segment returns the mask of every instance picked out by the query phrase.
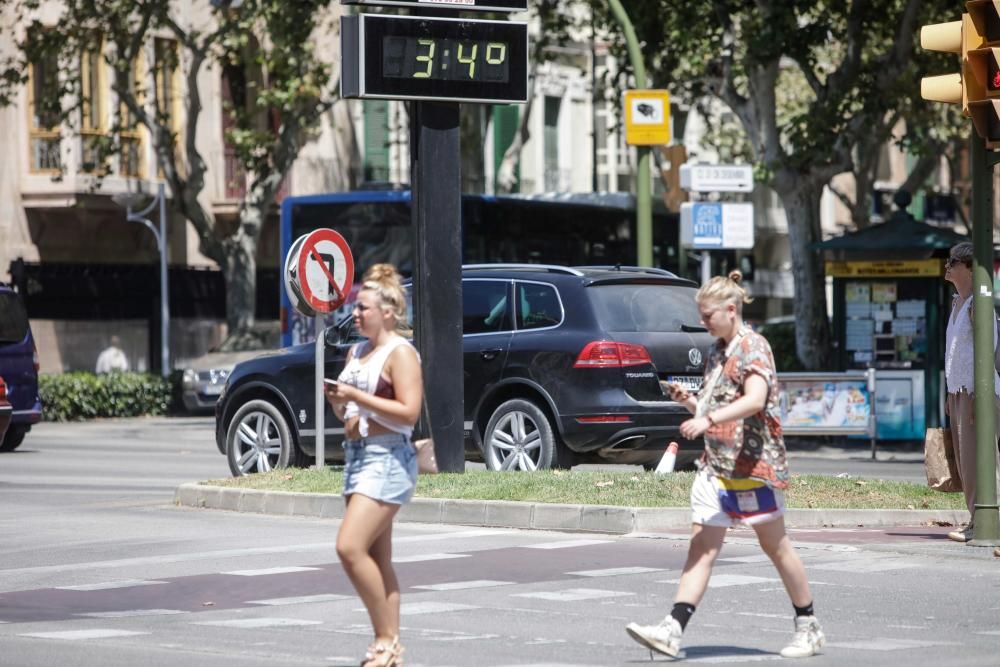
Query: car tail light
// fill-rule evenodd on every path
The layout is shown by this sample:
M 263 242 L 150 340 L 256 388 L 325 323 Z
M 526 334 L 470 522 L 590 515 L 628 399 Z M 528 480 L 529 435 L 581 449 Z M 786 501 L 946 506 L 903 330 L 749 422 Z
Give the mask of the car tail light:
M 623 415 L 596 415 L 590 416 L 576 417 L 576 421 L 580 423 L 628 423 L 632 421 L 630 417 Z
M 574 368 L 602 368 L 631 366 L 652 363 L 651 358 L 646 348 L 642 345 L 607 341 L 592 341 L 584 347 L 574 364 Z
M 33 364 L 36 375 L 40 369 L 39 357 L 38 356 L 37 347 L 33 341 Z
M 7 388 L 6 384 L 2 378 L 0 378 L 0 400 L 6 400 L 7 396 Z

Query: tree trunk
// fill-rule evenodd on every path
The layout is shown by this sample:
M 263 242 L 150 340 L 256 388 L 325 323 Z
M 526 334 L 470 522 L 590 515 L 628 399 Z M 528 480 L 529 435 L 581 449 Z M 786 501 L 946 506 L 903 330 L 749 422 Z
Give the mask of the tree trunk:
M 828 322 L 823 262 L 820 253 L 812 248 L 812 244 L 821 240 L 820 211 L 819 205 L 823 187 L 804 178 L 790 179 L 793 185 L 785 190 L 778 190 L 788 221 L 789 242 L 791 247 L 792 271 L 796 287 L 793 308 L 796 324 L 796 350 L 798 358 L 808 370 L 832 370 L 831 330 Z
M 251 330 L 255 321 L 256 287 L 256 244 L 240 231 L 222 243 L 226 247 L 225 260 L 221 266 L 226 284 L 226 317 L 230 337 L 242 335 Z

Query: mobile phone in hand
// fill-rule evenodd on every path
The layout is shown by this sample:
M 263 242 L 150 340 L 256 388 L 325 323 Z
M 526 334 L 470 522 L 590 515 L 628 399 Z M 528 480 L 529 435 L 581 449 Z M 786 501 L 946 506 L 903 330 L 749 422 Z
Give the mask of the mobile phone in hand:
M 337 381 L 332 379 L 324 378 L 324 384 L 325 384 L 331 387 L 335 387 L 339 384 L 338 383 Z

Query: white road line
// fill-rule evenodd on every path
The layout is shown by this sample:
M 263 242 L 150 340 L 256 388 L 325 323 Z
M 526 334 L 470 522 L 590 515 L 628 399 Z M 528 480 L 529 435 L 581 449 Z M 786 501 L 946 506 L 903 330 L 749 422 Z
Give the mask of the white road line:
M 558 542 L 551 542 L 527 545 L 522 545 L 522 548 L 540 549 L 544 549 L 548 550 L 553 549 L 572 548 L 586 546 L 605 544 L 611 544 L 612 542 L 608 540 L 601 540 L 582 539 L 578 540 L 570 540 Z
M 408 556 L 396 557 L 392 559 L 394 563 L 421 562 L 424 561 L 445 560 L 449 559 L 468 558 L 469 554 L 439 553 L 432 553 L 430 554 L 420 554 Z
M 193 623 L 197 625 L 227 627 L 246 629 L 252 629 L 268 627 L 281 627 L 304 626 L 321 625 L 323 621 L 285 618 L 252 618 L 250 619 L 240 619 L 221 621 L 209 621 Z
M 335 594 L 321 594 L 317 595 L 279 598 L 247 601 L 247 604 L 256 604 L 261 605 L 276 606 L 300 604 L 336 601 L 350 598 L 350 596 Z
M 456 603 L 428 602 L 401 604 L 401 615 L 404 617 L 411 615 L 434 613 L 443 613 L 455 611 L 466 611 L 480 609 L 480 607 Z M 365 608 L 361 608 L 354 611 L 365 612 Z
M 412 586 L 410 588 L 440 591 L 447 591 L 505 586 L 514 584 L 514 582 L 489 580 L 471 580 L 467 581 L 463 581 L 426 585 L 418 585 Z
M 828 563 L 810 564 L 810 570 L 836 571 L 854 573 L 868 573 L 883 572 L 918 567 L 917 563 L 891 558 L 871 558 Z
M 878 637 L 873 639 L 850 642 L 831 642 L 827 644 L 828 647 L 845 648 L 859 650 L 882 651 L 891 651 L 940 646 L 960 645 L 960 642 L 940 641 L 929 641 L 902 639 Z
M 115 581 L 82 585 L 54 587 L 55 589 L 60 590 L 89 591 L 106 590 L 126 588 L 168 583 L 163 581 L 149 580 L 121 580 Z
M 695 658 L 685 658 L 684 663 L 713 664 L 739 663 L 773 661 L 783 659 L 779 654 L 735 654 L 733 655 L 707 656 Z
M 451 532 L 441 532 L 432 534 L 416 535 L 401 537 L 393 539 L 393 544 L 415 542 L 457 539 L 475 537 L 505 535 L 510 534 L 510 530 L 490 529 L 476 529 L 472 530 Z
M 556 591 L 546 591 L 531 593 L 523 593 L 511 595 L 517 597 L 533 598 L 563 602 L 602 599 L 607 598 L 631 596 L 636 594 L 629 592 L 623 592 L 597 589 L 579 588 Z
M 634 567 L 624 567 L 568 572 L 564 574 L 585 577 L 604 577 L 655 572 L 663 572 L 665 568 L 656 568 L 636 566 Z
M 228 575 L 250 577 L 275 575 L 280 574 L 294 573 L 320 570 L 322 568 L 310 567 L 289 566 L 285 567 L 279 567 L 251 570 L 242 570 L 223 572 L 220 574 Z
M 781 580 L 774 578 L 770 578 L 747 575 L 723 574 L 716 574 L 709 580 L 709 588 L 719 588 L 731 586 L 750 585 L 754 584 L 776 582 Z M 678 584 L 681 579 L 673 579 L 654 582 L 656 583 Z
M 139 609 L 133 610 L 80 613 L 74 615 L 78 616 L 96 618 L 123 618 L 148 616 L 171 615 L 185 614 L 189 613 L 188 611 L 168 609 Z
M 147 632 L 139 632 L 111 629 L 90 629 L 88 630 L 62 631 L 54 632 L 25 633 L 18 636 L 46 639 L 69 640 L 80 640 L 99 639 L 152 634 Z

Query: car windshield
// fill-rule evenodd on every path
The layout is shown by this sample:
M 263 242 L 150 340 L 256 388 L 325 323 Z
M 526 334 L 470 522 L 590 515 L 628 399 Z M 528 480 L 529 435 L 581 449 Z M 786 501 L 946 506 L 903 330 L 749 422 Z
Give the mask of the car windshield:
M 679 285 L 649 284 L 592 285 L 588 290 L 595 308 L 599 325 L 607 331 L 626 332 L 659 332 L 704 331 L 694 297 L 696 292 L 695 288 Z
M 28 320 L 26 312 L 20 298 L 13 292 L 0 292 L 0 344 L 18 343 L 24 340 L 28 333 Z

